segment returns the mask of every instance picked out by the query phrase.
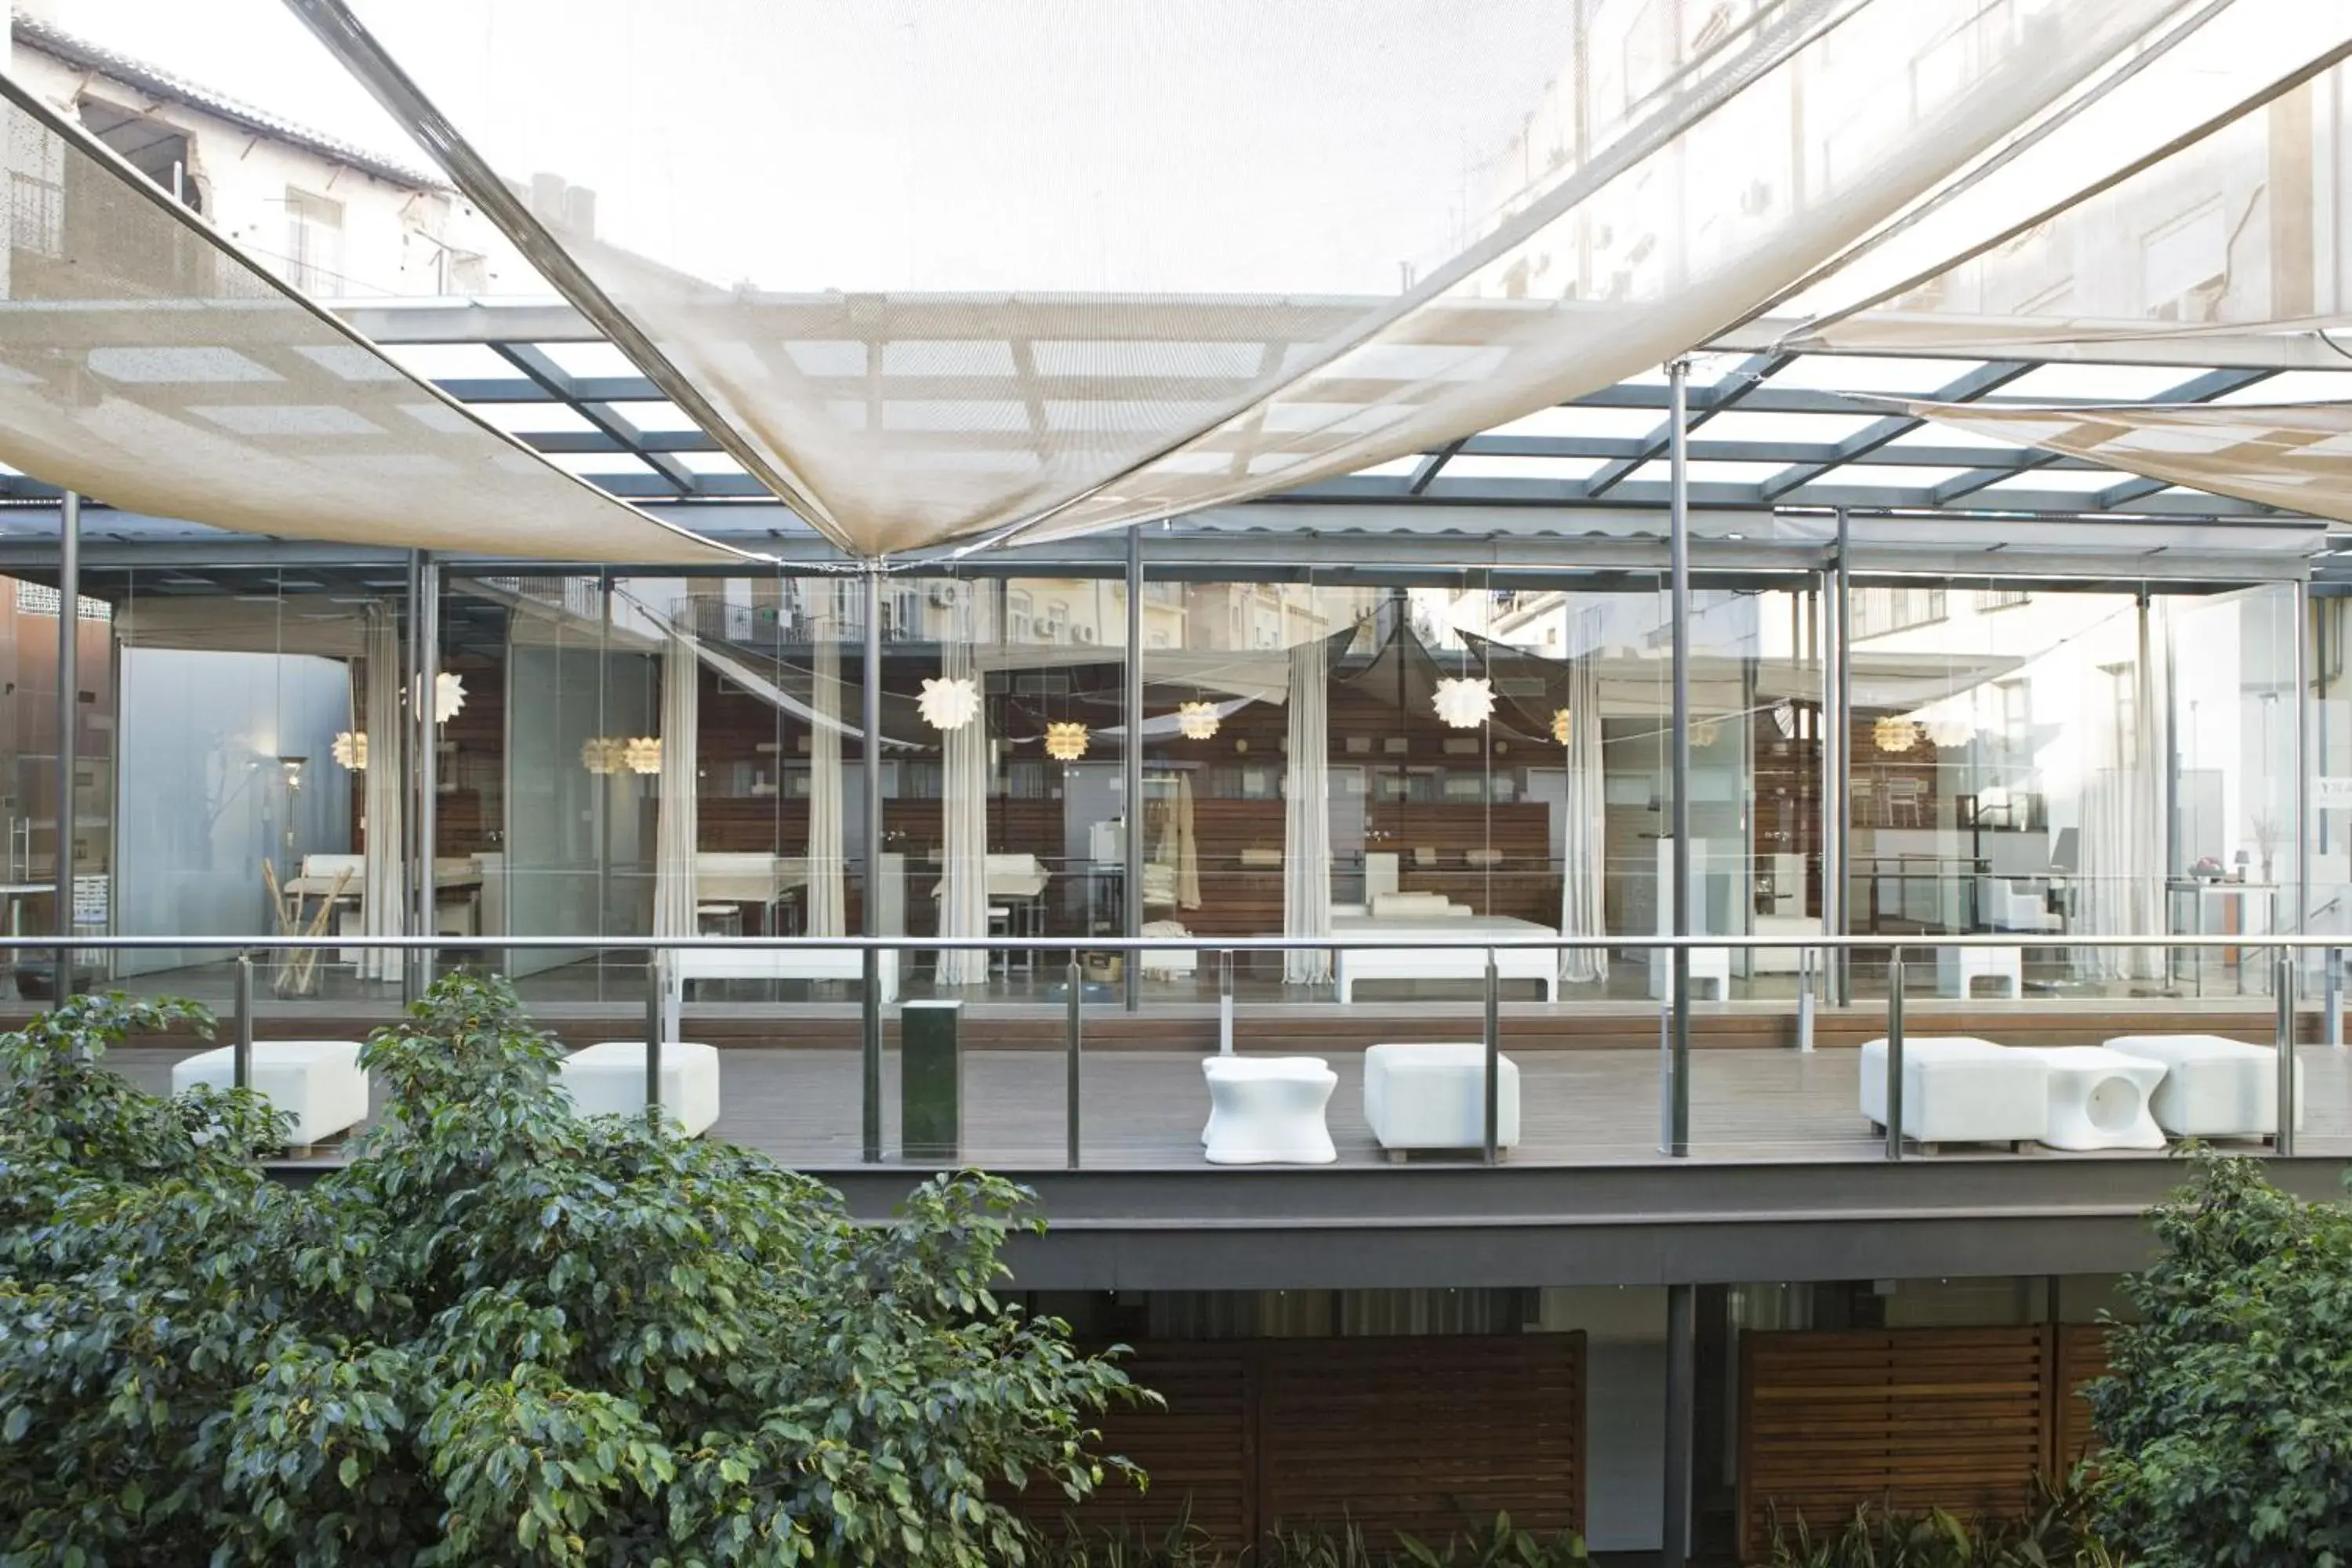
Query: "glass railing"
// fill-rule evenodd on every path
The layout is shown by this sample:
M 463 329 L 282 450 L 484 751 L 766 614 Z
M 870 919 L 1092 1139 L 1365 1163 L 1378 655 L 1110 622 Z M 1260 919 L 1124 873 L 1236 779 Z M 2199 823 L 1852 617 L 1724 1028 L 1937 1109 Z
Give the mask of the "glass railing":
M 697 938 L 623 943 L 571 937 L 73 937 L 71 986 L 197 1000 L 219 1016 L 217 1037 L 129 1041 L 112 1064 L 157 1090 L 209 1070 L 266 1088 L 289 1043 L 363 1039 L 440 973 L 516 973 L 531 1019 L 572 1049 L 603 1047 L 566 1069 L 576 1100 L 605 1109 L 658 1108 L 688 1126 L 807 1168 L 987 1166 L 1013 1172 L 1430 1163 L 1585 1167 L 1689 1159 L 1841 1162 L 2048 1152 L 2158 1156 L 2189 1137 L 2290 1154 L 2352 1154 L 2352 1055 L 2343 1052 L 2341 937 L 2034 936 L 2036 953 L 2115 983 L 2084 1005 L 2027 994 L 2016 982 L 2023 944 L 1989 936 L 1911 940 L 1768 937 L 1435 940 L 1423 933 L 1308 938 Z M 2199 999 L 2164 983 L 2181 955 L 2218 951 L 2252 975 L 2261 995 Z M 57 937 L 0 938 L 23 1005 L 44 1005 L 60 972 Z M 1785 1001 L 1726 1001 L 1727 975 L 1764 968 L 1790 977 Z M 1589 986 L 1602 963 L 1633 967 L 1617 1001 L 1563 1001 L 1561 976 Z M 1884 989 L 1860 1003 L 1836 1001 L 1838 975 L 1867 968 Z M 941 954 L 964 953 L 963 987 L 937 983 Z M 338 1141 L 311 1139 L 313 1156 L 333 1158 Z

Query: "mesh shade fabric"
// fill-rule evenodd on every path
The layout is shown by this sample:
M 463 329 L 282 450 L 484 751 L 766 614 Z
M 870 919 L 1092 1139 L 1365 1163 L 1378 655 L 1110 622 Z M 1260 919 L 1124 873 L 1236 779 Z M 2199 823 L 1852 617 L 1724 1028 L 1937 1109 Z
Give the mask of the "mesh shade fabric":
M 350 8 L 341 0 L 289 0 L 427 144 L 555 281 L 663 382 L 701 395 L 721 443 L 844 548 L 866 555 L 971 537 L 1076 533 L 1244 498 L 1386 460 L 1611 384 L 1706 341 L 2051 109 L 2182 6 L 2178 0 L 1730 0 L 1716 6 L 1566 6 L 1520 0 L 1467 8 L 1404 0 L 1265 7 L 1227 0 L 1178 8 L 980 4 L 882 11 L 797 3 L 646 22 L 619 0 L 416 0 Z M 593 202 L 559 191 L 523 213 L 487 170 L 562 169 Z M 731 149 L 761 148 L 752 184 Z
M 268 275 L 110 153 L 0 76 L 9 199 L 0 209 L 0 460 L 42 480 L 121 506 L 250 533 L 571 560 L 712 563 L 742 556 L 608 498 L 480 422 Z
M 2038 447 L 2145 477 L 2322 518 L 2352 522 L 2352 402 L 2293 405 L 2157 405 L 2095 406 L 1987 405 L 1893 400 L 1890 405 L 2003 442 Z
M 1772 302 L 1773 311 L 1813 318 L 1789 346 L 1886 350 L 1981 347 L 2112 340 L 2311 323 L 2332 304 L 2335 238 L 2311 214 L 2325 207 L 2325 176 L 2333 164 L 2327 105 L 2341 100 L 2352 43 L 2352 7 L 2295 0 L 2239 0 L 2197 12 L 1997 165 L 1979 170 L 1883 233 L 1873 246 Z

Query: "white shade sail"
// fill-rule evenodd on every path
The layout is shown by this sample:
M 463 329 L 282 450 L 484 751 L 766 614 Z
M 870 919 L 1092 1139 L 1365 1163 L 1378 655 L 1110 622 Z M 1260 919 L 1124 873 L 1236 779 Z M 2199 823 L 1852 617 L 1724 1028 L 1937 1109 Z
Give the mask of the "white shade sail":
M 685 563 L 743 560 L 743 553 L 643 513 L 565 474 L 404 370 L 266 272 L 82 129 L 0 75 L 0 114 L 10 198 L 0 209 L 0 463 L 115 505 L 246 532 L 523 557 Z
M 411 0 L 395 6 L 289 0 L 559 288 L 735 458 L 842 547 L 869 556 L 958 540 L 1081 532 L 1261 494 L 1418 451 L 1653 367 L 1748 315 L 2127 62 L 2151 32 L 2228 5 L 2106 0 L 1985 6 L 1978 0 L 1738 0 L 1713 6 L 1573 7 L 1521 0 L 1468 8 L 1409 0 L 1268 7 L 1226 0 L 1185 8 L 1032 6 L 1011 0 L 885 10 L 803 4 L 685 10 L 653 23 L 624 0 Z M 528 205 L 505 176 L 559 168 Z M 755 193 L 734 150 L 763 149 Z
M 1975 433 L 2083 458 L 2158 480 L 2270 505 L 2316 517 L 2352 522 L 2352 402 L 2291 405 L 1985 405 L 1903 401 L 1898 405 L 1914 414 Z

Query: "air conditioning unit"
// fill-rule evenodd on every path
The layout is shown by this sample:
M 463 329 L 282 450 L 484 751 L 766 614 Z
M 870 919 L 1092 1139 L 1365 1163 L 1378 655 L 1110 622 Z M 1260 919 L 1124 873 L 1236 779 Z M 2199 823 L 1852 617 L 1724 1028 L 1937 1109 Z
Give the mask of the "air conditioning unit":
M 1759 180 L 1748 184 L 1741 193 L 1739 205 L 1742 212 L 1750 216 L 1761 215 L 1769 209 L 1772 199 L 1772 188 L 1769 183 Z
M 1074 628 L 1076 641 L 1084 644 L 1094 644 L 1097 638 L 1096 629 L 1089 626 L 1080 625 Z
M 929 591 L 929 602 L 936 606 L 951 607 L 956 602 L 956 584 L 951 582 L 938 582 L 930 584 Z

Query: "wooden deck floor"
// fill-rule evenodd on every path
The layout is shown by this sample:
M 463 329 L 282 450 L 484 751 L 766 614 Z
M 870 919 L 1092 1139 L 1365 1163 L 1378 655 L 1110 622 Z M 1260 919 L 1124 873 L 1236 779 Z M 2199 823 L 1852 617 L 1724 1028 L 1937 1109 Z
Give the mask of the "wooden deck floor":
M 1883 1142 L 1872 1134 L 1856 1110 L 1858 1056 L 1849 1049 L 1801 1053 L 1783 1049 L 1695 1052 L 1691 1089 L 1692 1158 L 1702 1161 L 1868 1162 L 1883 1158 Z M 1517 1165 L 1612 1165 L 1659 1162 L 1659 1055 L 1650 1048 L 1515 1052 L 1521 1073 L 1522 1142 L 1510 1157 Z M 845 1168 L 859 1163 L 859 1060 L 854 1051 L 739 1047 L 722 1054 L 722 1114 L 714 1132 L 806 1169 Z M 1206 1107 L 1198 1051 L 1129 1048 L 1087 1057 L 1080 1100 L 1082 1166 L 1098 1169 L 1200 1169 L 1200 1135 Z M 1066 1152 L 1066 1060 L 1058 1052 L 1033 1049 L 969 1050 L 965 1058 L 965 1163 L 1010 1172 L 1063 1168 Z M 2306 1121 L 2298 1153 L 2352 1157 L 2352 1051 L 2303 1047 Z M 1382 1160 L 1362 1112 L 1360 1052 L 1322 1052 L 1339 1077 L 1328 1118 L 1341 1163 L 1364 1165 Z M 142 1047 L 119 1049 L 107 1059 L 145 1087 L 164 1090 L 178 1048 Z M 892 1052 L 884 1083 L 887 1154 L 897 1159 L 897 1072 Z M 2158 1156 L 1954 1151 L 1937 1158 L 2108 1159 Z

